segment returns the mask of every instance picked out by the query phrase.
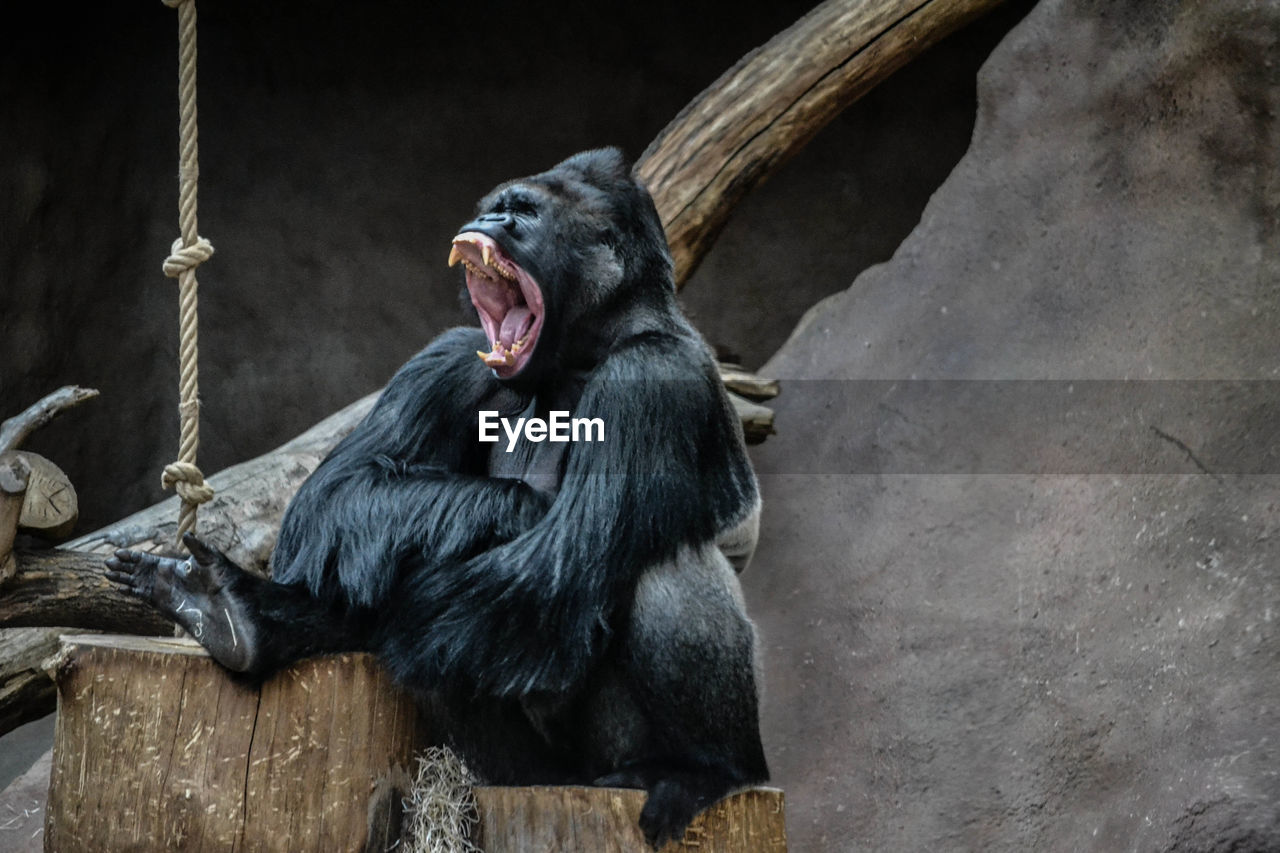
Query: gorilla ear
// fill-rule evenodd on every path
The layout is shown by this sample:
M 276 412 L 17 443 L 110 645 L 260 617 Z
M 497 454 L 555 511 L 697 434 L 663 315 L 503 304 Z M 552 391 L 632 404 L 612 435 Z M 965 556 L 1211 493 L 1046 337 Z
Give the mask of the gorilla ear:
M 631 163 L 618 147 L 608 147 L 581 152 L 563 161 L 556 169 L 566 169 L 575 171 L 581 174 L 585 182 L 604 189 L 608 189 L 617 185 L 631 180 Z

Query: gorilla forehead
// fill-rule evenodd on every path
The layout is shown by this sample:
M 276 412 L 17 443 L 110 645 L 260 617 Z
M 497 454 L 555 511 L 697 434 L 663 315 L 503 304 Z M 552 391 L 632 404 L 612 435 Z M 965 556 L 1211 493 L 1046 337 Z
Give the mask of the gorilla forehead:
M 629 162 L 619 149 L 610 147 L 583 152 L 568 158 L 545 172 L 502 183 L 479 202 L 478 208 L 481 212 L 497 209 L 515 209 L 549 203 L 561 207 L 569 207 L 585 217 L 599 217 L 625 221 L 644 214 L 643 207 L 637 205 L 637 197 L 642 191 L 631 175 Z

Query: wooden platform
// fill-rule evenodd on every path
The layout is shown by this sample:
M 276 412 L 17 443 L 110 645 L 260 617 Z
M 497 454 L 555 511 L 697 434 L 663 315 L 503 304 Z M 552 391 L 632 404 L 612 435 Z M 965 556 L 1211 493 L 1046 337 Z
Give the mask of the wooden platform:
M 59 705 L 46 825 L 46 851 L 258 850 L 325 853 L 392 849 L 401 835 L 402 800 L 408 792 L 414 753 L 429 743 L 428 732 L 413 703 L 367 654 L 345 654 L 305 660 L 256 687 L 234 679 L 191 640 L 113 635 L 66 636 L 57 676 Z M 489 853 L 558 850 L 603 853 L 647 850 L 636 822 L 646 796 L 642 791 L 572 787 L 496 788 L 476 788 L 480 822 L 474 840 Z M 693 824 L 682 843 L 667 845 L 667 851 L 784 851 L 783 799 L 780 791 L 755 788 L 714 805 Z

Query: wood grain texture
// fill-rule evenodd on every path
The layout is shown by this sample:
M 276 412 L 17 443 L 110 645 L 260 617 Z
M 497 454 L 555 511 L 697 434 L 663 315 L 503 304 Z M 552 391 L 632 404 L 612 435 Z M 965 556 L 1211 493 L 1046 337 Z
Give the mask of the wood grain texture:
M 370 833 L 370 802 L 380 779 L 394 775 L 403 779 L 421 732 L 417 710 L 368 654 L 347 654 L 305 660 L 257 687 L 235 680 L 194 643 L 183 639 L 84 635 L 67 639 L 58 676 L 59 706 L 46 833 L 50 850 L 241 850 L 330 851 L 363 850 Z
M 646 797 L 643 791 L 622 788 L 541 787 L 479 787 L 475 789 L 479 816 L 477 844 L 488 853 L 522 853 L 526 851 L 580 851 L 584 853 L 650 853 L 637 824 Z M 778 789 L 754 788 L 736 794 L 711 806 L 691 824 L 682 842 L 672 842 L 661 848 L 667 853 L 682 851 L 701 853 L 785 853 L 784 796 Z
M 17 574 L 0 589 L 0 628 L 55 626 L 134 633 L 161 633 L 172 630 L 172 622 L 160 615 L 151 604 L 127 593 L 104 578 L 103 555 L 61 549 L 31 550 L 14 551 L 18 568 Z
M 637 163 L 636 173 L 651 189 L 671 245 L 678 287 L 685 282 L 718 235 L 738 201 L 799 150 L 839 112 L 946 35 L 998 5 L 1002 0 L 827 0 L 760 48 L 748 54 L 682 110 L 648 147 Z
M 58 636 L 48 630 L 19 628 L 0 631 L 0 734 L 4 734 L 25 723 L 43 717 L 56 709 L 56 692 L 53 680 L 44 672 L 43 663 L 56 654 L 59 648 Z

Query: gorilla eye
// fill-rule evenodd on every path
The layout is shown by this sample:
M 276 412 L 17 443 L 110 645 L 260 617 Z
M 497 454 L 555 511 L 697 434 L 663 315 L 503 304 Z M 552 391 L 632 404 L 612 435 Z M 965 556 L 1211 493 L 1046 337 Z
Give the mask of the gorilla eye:
M 517 215 L 524 216 L 533 217 L 537 215 L 537 208 L 531 200 L 523 197 L 515 197 L 501 200 L 496 209 Z

